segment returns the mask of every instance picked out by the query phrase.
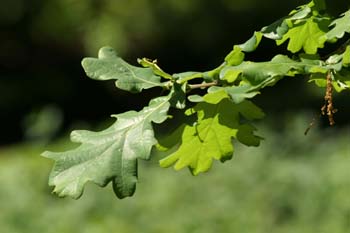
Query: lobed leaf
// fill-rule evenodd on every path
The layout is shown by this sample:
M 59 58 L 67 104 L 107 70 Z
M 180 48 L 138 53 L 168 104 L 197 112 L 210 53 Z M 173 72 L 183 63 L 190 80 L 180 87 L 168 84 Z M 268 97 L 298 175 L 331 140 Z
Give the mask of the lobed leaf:
M 288 31 L 290 26 L 291 27 L 292 27 L 293 21 L 306 19 L 307 18 L 311 15 L 312 11 L 312 7 L 316 6 L 315 5 L 314 1 L 312 1 L 308 4 L 300 6 L 296 9 L 290 12 L 288 16 L 282 18 L 269 25 L 262 28 L 261 31 L 264 37 L 275 40 L 280 40 Z
M 233 102 L 238 104 L 239 103 L 243 102 L 244 100 L 252 98 L 257 95 L 261 93 L 257 91 L 256 91 L 254 87 L 248 84 L 244 84 L 239 86 L 219 87 L 211 87 L 208 91 L 208 95 L 204 96 L 204 100 L 209 103 L 218 103 L 219 101 L 218 97 L 221 97 L 217 95 L 223 92 L 225 93 L 221 95 L 229 96 Z
M 312 0 L 309 4 L 303 5 L 292 11 L 291 11 L 289 15 L 276 21 L 272 24 L 261 29 L 263 36 L 270 39 L 276 40 L 277 45 L 280 45 L 289 40 L 287 49 L 293 53 L 296 53 L 303 49 L 308 54 L 316 54 L 318 48 L 323 48 L 326 40 L 325 35 L 328 30 L 328 26 L 330 22 L 329 17 L 320 14 L 319 11 L 325 10 L 325 4 L 324 0 Z
M 326 40 L 324 36 L 328 30 L 327 27 L 329 23 L 327 19 L 318 20 L 313 17 L 311 17 L 306 20 L 297 23 L 293 23 L 293 25 L 288 31 L 288 32 L 283 35 L 282 39 L 276 41 L 278 45 L 282 45 L 285 41 L 289 40 L 287 49 L 293 53 L 297 53 L 302 49 L 308 54 L 316 54 L 318 49 L 319 48 L 323 48 Z
M 172 140 L 181 138 L 180 145 L 176 151 L 160 161 L 160 166 L 165 167 L 169 167 L 175 164 L 174 169 L 179 170 L 188 166 L 194 175 L 208 171 L 212 165 L 214 159 L 224 161 L 231 159 L 234 150 L 232 140 L 234 138 L 249 146 L 257 146 L 261 138 L 253 134 L 255 128 L 248 124 L 240 124 L 240 118 L 241 114 L 249 119 L 260 119 L 263 115 L 260 109 L 247 100 L 239 104 L 234 103 L 218 92 L 217 99 L 221 99 L 219 103 L 211 103 L 203 102 L 196 105 L 188 114 L 197 114 L 197 121 L 192 125 L 183 125 L 176 131 L 176 135 L 171 135 Z M 169 140 L 167 144 L 169 145 Z
M 330 25 L 330 27 L 333 27 L 325 36 L 328 40 L 339 39 L 343 37 L 344 37 L 345 33 L 350 33 L 350 10 L 347 11 L 341 15 L 341 17 L 334 20 Z
M 323 73 L 327 72 L 327 67 L 323 65 L 322 61 L 316 61 L 304 59 L 300 61 L 296 61 L 287 57 L 283 55 L 276 55 L 271 61 L 265 62 L 244 62 L 237 66 L 228 66 L 221 71 L 220 76 L 221 79 L 226 79 L 228 74 L 232 76 L 232 72 L 235 71 L 234 74 L 238 76 L 234 78 L 239 78 L 244 81 L 251 85 L 251 89 L 247 89 L 247 91 L 257 90 L 266 86 L 271 85 L 275 83 L 280 79 L 285 76 L 295 76 L 296 74 L 317 73 Z
M 129 64 L 122 59 L 117 54 L 112 48 L 108 47 L 102 47 L 99 52 L 98 58 L 86 58 L 82 60 L 82 65 L 88 77 L 97 80 L 116 80 L 116 86 L 121 89 L 132 92 L 140 92 L 144 89 L 148 89 L 154 87 L 162 87 L 163 85 L 160 81 L 160 77 L 154 74 L 154 69 L 149 67 L 147 68 L 136 67 Z
M 107 129 L 99 132 L 94 132 L 81 130 L 72 132 L 71 136 L 71 140 L 75 142 L 81 143 L 81 145 L 75 149 L 64 152 L 44 152 L 42 156 L 55 160 L 55 164 L 50 176 L 49 184 L 55 187 L 53 191 L 62 197 L 67 196 L 74 198 L 79 198 L 82 194 L 85 186 L 87 182 L 92 182 L 102 187 L 112 181 L 115 194 L 120 198 L 132 196 L 136 188 L 137 176 L 137 159 L 149 159 L 152 146 L 157 143 L 154 134 L 152 123 L 161 123 L 167 119 L 167 112 L 170 106 L 169 97 L 160 97 L 151 101 L 149 105 L 139 112 L 131 111 L 116 115 L 117 121 Z

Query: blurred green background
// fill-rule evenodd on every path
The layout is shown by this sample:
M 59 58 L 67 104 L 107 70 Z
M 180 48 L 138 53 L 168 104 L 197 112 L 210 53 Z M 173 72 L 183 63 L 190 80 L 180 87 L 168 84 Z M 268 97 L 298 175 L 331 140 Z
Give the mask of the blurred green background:
M 269 0 L 161 0 L 2 0 L 0 10 L 0 227 L 0 233 L 33 232 L 131 232 L 223 232 L 256 233 L 264 232 L 337 233 L 350 232 L 350 159 L 349 93 L 335 96 L 335 104 L 339 111 L 336 115 L 337 126 L 329 128 L 325 119 L 318 120 L 319 109 L 323 102 L 323 91 L 299 78 L 281 81 L 277 88 L 266 88 L 255 102 L 267 112 L 267 118 L 257 125 L 259 129 L 258 133 L 266 139 L 259 148 L 236 147 L 234 159 L 224 164 L 215 163 L 211 172 L 193 178 L 188 171 L 177 172 L 157 167 L 157 156 L 150 162 L 140 162 L 140 182 L 135 197 L 120 201 L 115 198 L 110 188 L 102 189 L 89 185 L 83 197 L 78 201 L 58 198 L 50 194 L 51 188 L 47 186 L 47 178 L 52 162 L 38 155 L 44 150 L 63 150 L 74 146 L 66 139 L 69 131 L 75 128 L 98 129 L 109 123 L 109 115 L 132 109 L 139 109 L 153 97 L 160 94 L 160 90 L 153 90 L 137 95 L 114 89 L 114 82 L 99 82 L 87 79 L 79 63 L 84 56 L 96 56 L 98 49 L 106 45 L 112 46 L 129 62 L 135 64 L 138 57 L 158 59 L 160 66 L 170 73 L 192 70 L 204 71 L 217 66 L 234 45 L 246 41 L 253 32 L 281 17 L 297 6 L 308 2 L 304 0 L 287 1 Z M 267 60 L 278 50 L 271 41 L 263 41 L 262 47 L 249 57 L 258 60 Z M 344 12 L 350 5 L 347 0 L 329 1 L 328 5 L 334 15 Z M 302 135 L 315 116 L 318 124 L 307 136 Z

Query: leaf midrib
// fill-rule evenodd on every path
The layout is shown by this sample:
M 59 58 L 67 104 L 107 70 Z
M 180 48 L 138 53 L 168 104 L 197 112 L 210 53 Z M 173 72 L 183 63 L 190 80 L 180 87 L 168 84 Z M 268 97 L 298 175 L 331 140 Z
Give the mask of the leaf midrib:
M 122 63 L 121 63 L 124 67 L 125 68 L 131 73 L 134 79 L 139 80 L 143 82 L 151 84 L 157 86 L 161 86 L 161 83 L 158 83 L 147 80 L 148 79 L 139 78 L 135 73 L 129 66 L 128 64 L 125 64 L 126 62 L 119 58 L 120 59 Z M 139 67 L 135 67 L 136 70 Z M 143 68 L 146 69 L 148 68 Z M 154 76 L 156 77 L 155 74 Z

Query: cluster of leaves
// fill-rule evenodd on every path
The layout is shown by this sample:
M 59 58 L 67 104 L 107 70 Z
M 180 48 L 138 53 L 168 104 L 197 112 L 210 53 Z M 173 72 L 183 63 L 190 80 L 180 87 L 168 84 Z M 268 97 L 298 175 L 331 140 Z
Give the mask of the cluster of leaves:
M 50 176 L 49 184 L 55 186 L 54 191 L 60 196 L 70 196 L 77 199 L 82 195 L 85 184 L 90 181 L 100 186 L 106 186 L 111 180 L 116 194 L 120 199 L 134 194 L 137 181 L 137 159 L 149 160 L 153 149 L 164 151 L 166 155 L 160 162 L 161 167 L 173 167 L 178 170 L 188 166 L 193 175 L 208 171 L 212 165 L 214 159 L 224 161 L 231 159 L 234 149 L 233 140 L 248 146 L 258 146 L 261 138 L 253 133 L 257 130 L 252 124 L 253 120 L 261 119 L 264 115 L 263 111 L 249 100 L 258 94 L 263 87 L 275 85 L 281 78 L 297 76 L 307 77 L 321 87 L 327 87 L 328 105 L 334 106 L 329 98 L 334 88 L 337 92 L 350 88 L 350 45 L 349 41 L 342 45 L 334 53 L 321 57 L 318 50 L 328 43 L 335 43 L 348 37 L 350 32 L 350 9 L 335 19 L 327 15 L 324 1 L 312 1 L 293 10 L 289 15 L 258 31 L 247 41 L 240 45 L 235 45 L 220 66 L 207 72 L 187 72 L 175 74 L 168 74 L 159 67 L 156 60 L 142 59 L 137 60 L 142 67 L 132 66 L 119 57 L 112 48 L 105 47 L 100 50 L 97 58 L 86 58 L 81 62 L 88 77 L 97 80 L 115 80 L 117 88 L 135 93 L 141 92 L 145 89 L 157 87 L 166 90 L 168 94 L 154 99 L 140 111 L 130 111 L 112 116 L 118 119 L 107 129 L 100 132 L 94 132 L 81 130 L 72 132 L 70 140 L 82 144 L 75 149 L 64 152 L 46 152 L 42 155 L 56 161 Z M 275 40 L 277 46 L 288 42 L 287 48 L 292 56 L 278 54 L 269 61 L 262 62 L 246 61 L 245 54 L 255 51 L 263 38 Z M 170 118 L 169 113 L 170 108 L 180 109 L 183 113 L 182 124 L 167 136 L 156 138 L 153 125 L 162 123 Z M 202 95 L 190 93 L 195 89 L 202 89 Z M 332 116 L 334 109 L 329 108 L 325 113 Z

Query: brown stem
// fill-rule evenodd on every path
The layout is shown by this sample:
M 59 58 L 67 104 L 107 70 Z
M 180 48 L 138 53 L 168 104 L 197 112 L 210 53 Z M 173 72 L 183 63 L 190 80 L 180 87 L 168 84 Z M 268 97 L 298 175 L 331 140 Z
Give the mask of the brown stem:
M 215 86 L 219 83 L 216 81 L 215 81 L 208 83 L 194 84 L 190 84 L 189 87 L 191 89 L 196 89 L 209 87 L 214 86 Z

